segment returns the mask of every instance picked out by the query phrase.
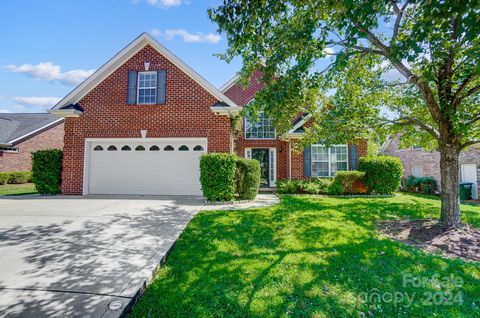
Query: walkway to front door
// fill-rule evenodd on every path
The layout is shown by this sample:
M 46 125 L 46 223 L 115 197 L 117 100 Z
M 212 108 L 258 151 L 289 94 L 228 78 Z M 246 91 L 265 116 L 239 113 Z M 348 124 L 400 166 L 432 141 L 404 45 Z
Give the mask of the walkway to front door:
M 267 148 L 265 149 L 252 149 L 252 158 L 258 160 L 260 163 L 261 171 L 260 186 L 263 187 L 269 187 L 269 170 L 270 172 L 269 165 L 269 149 Z

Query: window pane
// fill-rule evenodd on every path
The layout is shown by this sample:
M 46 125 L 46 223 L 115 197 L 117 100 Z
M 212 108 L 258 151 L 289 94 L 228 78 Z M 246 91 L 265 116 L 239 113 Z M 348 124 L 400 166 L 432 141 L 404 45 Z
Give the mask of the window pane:
M 328 166 L 328 162 L 313 162 L 312 165 L 312 176 L 321 176 L 325 177 L 328 176 L 329 172 Z
M 246 138 L 257 139 L 275 139 L 275 130 L 270 120 L 265 113 L 261 112 L 259 116 L 257 121 L 251 122 L 247 117 L 245 123 L 245 127 L 246 133 L 245 131 Z
M 347 169 L 347 162 L 332 162 L 331 164 L 331 168 L 332 176 L 335 176 L 336 172 L 339 171 L 346 171 Z
M 156 72 L 139 72 L 138 99 L 138 104 L 156 104 L 156 94 L 157 86 L 156 88 L 157 80 L 157 76 Z
M 312 146 L 312 161 L 328 161 L 328 148 L 327 148 L 323 146 Z

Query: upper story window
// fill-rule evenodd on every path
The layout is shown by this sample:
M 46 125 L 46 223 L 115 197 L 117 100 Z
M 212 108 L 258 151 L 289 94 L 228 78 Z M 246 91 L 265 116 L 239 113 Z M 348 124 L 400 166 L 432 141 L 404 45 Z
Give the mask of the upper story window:
M 246 139 L 275 139 L 276 135 L 275 133 L 275 129 L 272 124 L 272 120 L 268 118 L 268 116 L 264 112 L 260 112 L 259 116 L 257 121 L 250 121 L 248 117 L 245 118 L 245 135 Z
M 137 88 L 138 86 L 137 97 L 137 104 L 156 104 L 157 90 L 157 72 L 138 72 L 138 83 Z
M 336 145 L 329 148 L 322 145 L 311 145 L 311 161 L 312 167 L 311 172 L 312 176 L 323 177 L 328 177 L 335 176 L 337 171 L 341 171 L 348 170 L 348 164 L 347 145 Z

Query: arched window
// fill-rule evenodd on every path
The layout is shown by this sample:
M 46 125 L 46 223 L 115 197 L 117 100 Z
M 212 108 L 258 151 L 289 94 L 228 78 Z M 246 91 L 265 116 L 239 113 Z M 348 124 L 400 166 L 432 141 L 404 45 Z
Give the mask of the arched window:
M 168 145 L 164 147 L 164 151 L 174 151 L 174 148 L 170 145 Z
M 156 145 L 154 145 L 150 147 L 149 150 L 152 151 L 158 151 L 161 149 Z
M 202 151 L 205 149 L 200 145 L 196 145 L 193 149 L 193 151 Z
M 127 145 L 125 145 L 120 149 L 123 151 L 131 151 L 131 147 Z
M 111 145 L 106 149 L 109 151 L 117 151 L 117 147 L 113 145 Z
M 187 151 L 190 149 L 185 145 L 181 145 L 183 146 L 180 146 L 178 150 L 181 151 Z
M 102 146 L 98 145 L 96 146 L 95 146 L 93 150 L 96 151 L 103 151 L 104 150 Z
M 135 151 L 145 151 L 145 147 L 141 145 L 138 145 L 135 149 Z

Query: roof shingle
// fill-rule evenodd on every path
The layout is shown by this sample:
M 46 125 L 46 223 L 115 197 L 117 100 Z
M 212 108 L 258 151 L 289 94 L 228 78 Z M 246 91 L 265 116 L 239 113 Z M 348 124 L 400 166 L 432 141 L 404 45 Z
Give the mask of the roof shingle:
M 6 144 L 10 144 L 14 140 L 19 138 L 54 122 L 60 119 L 55 116 L 48 113 L 2 113 L 0 116 L 0 143 Z

